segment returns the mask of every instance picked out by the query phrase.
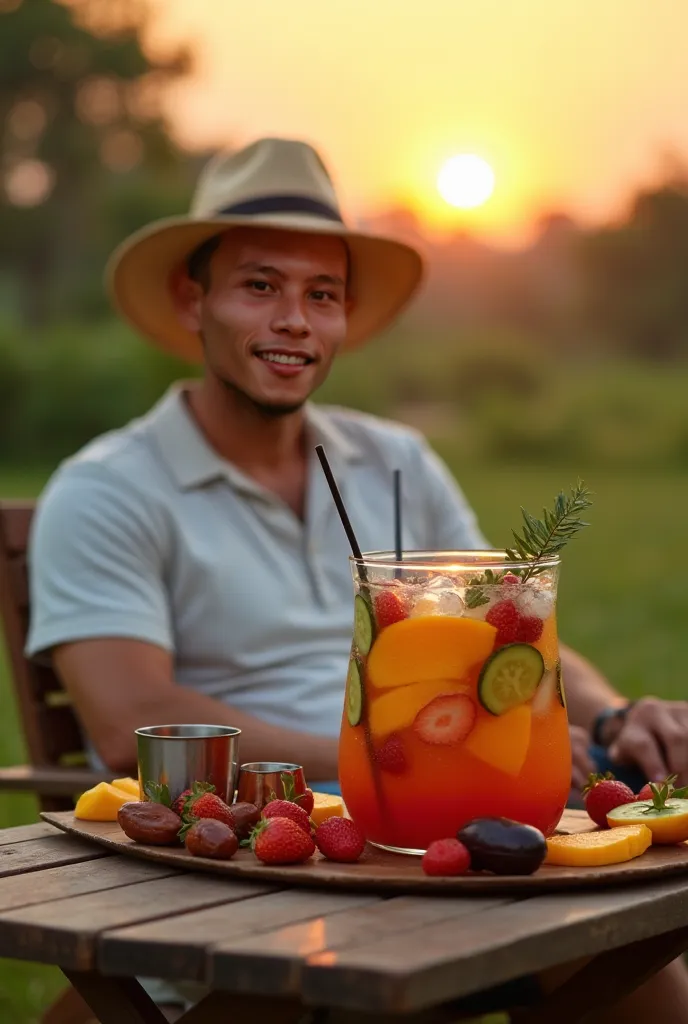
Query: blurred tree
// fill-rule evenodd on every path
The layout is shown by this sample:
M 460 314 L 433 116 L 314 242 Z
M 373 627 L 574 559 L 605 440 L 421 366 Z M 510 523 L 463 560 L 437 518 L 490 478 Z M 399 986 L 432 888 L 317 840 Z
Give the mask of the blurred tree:
M 152 12 L 149 0 L 0 0 L 0 274 L 16 278 L 22 319 L 33 326 L 65 312 L 83 293 L 95 292 L 105 253 L 114 240 L 149 216 L 177 209 L 188 186 L 186 162 L 169 135 L 160 105 L 164 87 L 191 71 L 190 54 L 184 50 L 164 55 L 152 52 L 146 41 Z M 125 221 L 124 230 L 117 232 L 113 224 L 113 210 Z
M 594 329 L 611 339 L 618 349 L 644 358 L 665 361 L 688 356 L 688 191 L 688 174 L 678 171 L 661 187 L 641 193 L 636 197 L 626 220 L 622 224 L 589 234 L 583 241 L 581 251 L 586 283 L 587 320 Z

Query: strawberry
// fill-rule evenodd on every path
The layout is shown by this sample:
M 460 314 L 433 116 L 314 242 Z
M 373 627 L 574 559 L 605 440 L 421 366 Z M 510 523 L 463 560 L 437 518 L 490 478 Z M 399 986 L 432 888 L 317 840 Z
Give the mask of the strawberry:
M 311 789 L 307 788 L 304 793 L 298 795 L 293 798 L 293 802 L 303 809 L 309 817 L 313 811 L 314 803 L 314 796 Z
M 508 585 L 519 584 L 520 580 L 518 576 L 508 571 L 503 577 L 501 582 Z
M 517 641 L 520 621 L 520 613 L 512 600 L 506 599 L 497 603 L 489 609 L 484 620 L 497 629 L 497 635 L 495 639 L 495 648 Z
M 228 804 L 215 793 L 213 784 L 194 782 L 191 794 L 185 798 L 182 817 L 188 831 L 188 826 L 201 818 L 212 818 L 223 822 L 233 829 L 235 824 L 231 809 Z
M 653 793 L 650 784 L 648 783 L 640 790 L 635 798 L 636 801 L 653 801 Z
M 517 640 L 523 643 L 534 644 L 539 640 L 542 634 L 544 624 L 542 620 L 536 616 L 521 616 L 518 625 Z
M 316 830 L 315 843 L 321 853 L 329 860 L 341 862 L 354 862 L 359 859 L 364 850 L 366 842 L 365 837 L 358 826 L 351 819 L 335 816 L 327 819 Z
M 311 824 L 309 816 L 304 809 L 297 804 L 288 800 L 276 799 L 268 802 L 263 808 L 262 815 L 264 819 L 281 818 L 285 818 L 292 821 L 307 834 L 310 835 L 311 831 Z
M 448 745 L 458 743 L 465 739 L 473 727 L 476 715 L 475 703 L 467 696 L 462 694 L 447 694 L 436 697 L 419 712 L 414 721 L 414 728 L 418 736 L 425 742 L 437 745 Z
M 254 829 L 251 840 L 251 846 L 257 858 L 265 864 L 289 864 L 305 862 L 315 851 L 315 844 L 312 838 L 298 825 L 290 819 L 275 817 L 262 820 Z
M 392 733 L 375 753 L 375 758 L 381 769 L 392 774 L 401 774 L 407 769 L 407 762 L 402 740 L 398 734 Z
M 421 864 L 424 874 L 434 876 L 455 876 L 464 874 L 470 869 L 470 855 L 468 849 L 458 840 L 453 837 L 432 842 L 422 858 Z
M 667 788 L 667 797 L 680 798 L 684 798 L 688 797 L 688 787 L 676 788 L 677 775 L 673 774 L 668 776 L 665 780 L 655 783 L 648 783 L 642 788 L 634 799 L 637 801 L 643 801 L 645 800 L 654 801 L 655 793 L 665 787 Z
M 388 626 L 407 618 L 407 613 L 405 605 L 400 596 L 392 590 L 386 590 L 376 596 L 374 603 L 375 615 L 378 628 L 381 630 Z
M 623 783 L 615 779 L 612 773 L 608 772 L 604 775 L 591 774 L 583 791 L 585 806 L 587 813 L 596 824 L 604 828 L 608 827 L 607 814 L 615 808 L 621 805 L 635 802 L 637 798 L 631 789 Z
M 181 817 L 183 813 L 186 798 L 192 794 L 192 789 L 188 788 L 179 795 L 172 804 L 172 809 Z

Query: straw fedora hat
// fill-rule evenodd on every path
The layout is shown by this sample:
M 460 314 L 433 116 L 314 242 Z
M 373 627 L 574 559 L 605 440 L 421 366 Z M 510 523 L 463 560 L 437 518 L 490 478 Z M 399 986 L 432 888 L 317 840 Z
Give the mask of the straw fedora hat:
M 330 175 L 317 152 L 305 142 L 267 137 L 233 154 L 221 153 L 209 161 L 199 177 L 189 214 L 158 220 L 134 233 L 115 250 L 107 266 L 106 281 L 113 303 L 125 320 L 154 343 L 187 361 L 202 361 L 200 338 L 182 326 L 176 315 L 169 284 L 171 276 L 200 244 L 218 234 L 238 226 L 264 227 L 295 232 L 335 235 L 344 238 L 350 254 L 350 281 L 352 302 L 345 348 L 350 350 L 362 344 L 368 337 L 388 324 L 407 302 L 420 283 L 424 266 L 418 251 L 400 242 L 352 230 L 344 222 Z

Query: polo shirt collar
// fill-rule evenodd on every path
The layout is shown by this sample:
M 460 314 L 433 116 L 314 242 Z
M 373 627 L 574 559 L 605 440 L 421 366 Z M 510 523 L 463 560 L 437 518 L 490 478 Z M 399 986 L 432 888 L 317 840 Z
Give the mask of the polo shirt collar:
M 219 455 L 206 440 L 194 419 L 184 397 L 184 391 L 190 386 L 182 382 L 173 385 L 149 414 L 149 424 L 160 452 L 181 490 L 191 490 L 223 477 L 238 490 L 264 496 L 264 489 L 230 462 Z M 305 409 L 307 427 L 313 444 L 322 444 L 329 461 L 343 468 L 345 463 L 359 459 L 363 453 L 330 418 L 325 410 L 307 402 Z

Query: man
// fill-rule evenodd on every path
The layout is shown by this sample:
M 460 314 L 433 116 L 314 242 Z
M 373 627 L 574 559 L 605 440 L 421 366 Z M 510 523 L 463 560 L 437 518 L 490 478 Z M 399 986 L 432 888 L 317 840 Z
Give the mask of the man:
M 114 303 L 131 324 L 168 351 L 204 362 L 201 383 L 176 386 L 146 417 L 94 442 L 58 470 L 40 502 L 31 547 L 32 624 L 27 649 L 32 656 L 50 656 L 79 713 L 96 756 L 116 774 L 135 768 L 134 728 L 159 721 L 228 723 L 242 728 L 242 760 L 274 759 L 301 762 L 314 785 L 337 777 L 337 742 L 351 629 L 351 587 L 346 539 L 314 453 L 315 443 L 324 444 L 363 550 L 391 548 L 391 470 L 403 470 L 405 549 L 485 547 L 473 514 L 449 473 L 418 434 L 403 427 L 341 410 L 319 408 L 307 403 L 340 352 L 360 345 L 396 315 L 421 282 L 419 254 L 401 243 L 352 231 L 343 223 L 330 177 L 315 150 L 299 142 L 267 139 L 210 163 L 200 180 L 190 215 L 157 222 L 129 239 L 113 256 L 109 277 Z M 643 700 L 631 707 L 584 658 L 567 649 L 563 656 L 572 722 L 586 731 L 586 743 L 576 761 L 586 771 L 588 731 L 596 722 L 601 741 L 613 740 L 621 759 L 635 761 L 651 776 L 688 772 L 688 753 L 678 734 L 688 720 L 688 705 Z

